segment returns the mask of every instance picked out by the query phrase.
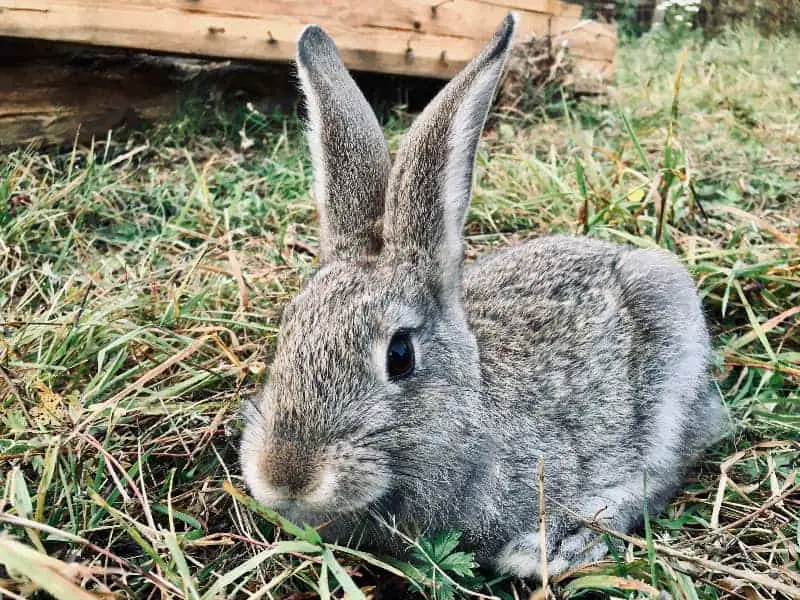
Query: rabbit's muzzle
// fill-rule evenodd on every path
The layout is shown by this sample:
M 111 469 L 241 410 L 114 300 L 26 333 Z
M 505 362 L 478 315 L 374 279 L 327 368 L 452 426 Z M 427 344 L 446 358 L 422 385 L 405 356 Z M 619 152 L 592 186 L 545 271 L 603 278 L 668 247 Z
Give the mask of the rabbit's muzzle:
M 307 448 L 289 441 L 277 440 L 271 444 L 271 448 L 263 454 L 262 475 L 273 492 L 277 500 L 285 500 L 302 501 L 306 496 L 313 495 L 321 485 L 321 470 L 318 456 Z

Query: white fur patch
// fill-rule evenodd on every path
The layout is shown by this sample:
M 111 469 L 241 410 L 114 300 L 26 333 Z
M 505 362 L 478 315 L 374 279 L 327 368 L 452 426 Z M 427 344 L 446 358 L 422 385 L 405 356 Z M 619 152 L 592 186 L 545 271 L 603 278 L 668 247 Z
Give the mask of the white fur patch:
M 266 389 L 258 400 L 261 410 L 256 420 L 247 424 L 243 432 L 240 448 L 240 464 L 245 482 L 254 497 L 260 502 L 268 504 L 277 500 L 270 486 L 265 482 L 262 470 L 262 456 L 269 443 L 267 432 L 272 431 L 272 413 L 267 408 L 263 395 Z
M 332 467 L 330 463 L 326 462 L 323 466 L 322 470 L 317 479 L 317 483 L 307 495 L 302 500 L 310 506 L 329 506 L 334 498 L 337 490 L 337 484 L 338 480 L 336 472 Z
M 513 540 L 505 546 L 494 563 L 500 573 L 509 574 L 523 578 L 533 577 L 538 578 L 541 572 L 541 557 L 540 536 L 538 531 L 525 534 Z M 555 576 L 565 571 L 570 565 L 569 561 L 557 556 L 548 562 L 547 566 L 548 576 Z
M 463 257 L 462 232 L 468 209 L 475 177 L 474 166 L 476 154 L 469 157 L 469 149 L 475 138 L 479 138 L 493 97 L 495 87 L 498 81 L 504 65 L 504 60 L 497 60 L 482 71 L 473 82 L 455 114 L 448 143 L 448 154 L 446 163 L 443 196 L 443 223 L 444 227 L 443 244 L 441 250 L 446 276 L 458 278 L 460 276 L 457 267 Z M 471 170 L 472 176 L 468 179 L 465 174 Z M 451 281 L 450 285 L 458 282 Z M 473 164 L 468 163 L 471 158 Z
M 308 70 L 297 60 L 298 73 L 306 100 L 306 104 L 308 112 L 308 126 L 307 137 L 311 158 L 314 182 L 313 187 L 315 199 L 317 204 L 320 221 L 320 228 L 323 232 L 329 229 L 326 204 L 328 200 L 327 196 L 328 176 L 325 166 L 325 155 L 321 140 L 322 118 L 319 100 L 310 81 Z M 323 254 L 327 254 L 328 248 L 323 248 Z
M 495 561 L 498 572 L 511 574 L 521 577 L 537 576 L 540 571 L 540 537 L 538 531 L 520 536 L 508 543 L 503 549 Z
M 554 556 L 547 561 L 547 572 L 550 577 L 561 574 L 573 566 L 598 561 L 607 553 L 608 549 L 604 542 L 592 531 L 587 528 L 579 528 L 576 532 L 561 539 Z M 541 572 L 541 552 L 539 532 L 531 532 L 518 537 L 505 546 L 496 560 L 495 564 L 499 572 L 510 574 L 520 577 L 539 577 Z
M 643 508 L 644 479 L 642 474 L 637 474 L 623 484 L 598 490 L 594 495 L 587 498 L 577 510 L 579 516 L 588 521 L 596 521 L 598 525 L 614 530 L 626 531 L 631 525 L 628 521 L 639 516 L 639 512 L 633 512 L 639 507 Z

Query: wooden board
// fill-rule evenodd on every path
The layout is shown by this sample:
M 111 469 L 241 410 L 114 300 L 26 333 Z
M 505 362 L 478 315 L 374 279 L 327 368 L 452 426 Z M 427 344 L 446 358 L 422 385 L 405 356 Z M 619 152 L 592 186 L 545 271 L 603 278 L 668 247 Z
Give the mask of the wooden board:
M 0 0 L 0 36 L 31 38 L 195 55 L 288 62 L 293 59 L 297 37 L 304 26 L 314 21 L 326 28 L 335 40 L 349 69 L 405 75 L 450 78 L 474 56 L 510 9 L 517 10 L 521 18 L 520 37 L 550 34 L 569 43 L 582 67 L 605 81 L 612 69 L 617 37 L 612 27 L 594 23 L 590 31 L 580 19 L 580 7 L 558 0 L 405 0 L 401 2 L 349 0 L 129 0 L 124 3 L 98 0 Z
M 125 123 L 163 118 L 175 109 L 188 86 L 169 66 L 169 59 L 154 61 L 138 51 L 251 61 L 244 85 L 236 73 L 215 70 L 204 88 L 248 90 L 249 97 L 274 100 L 293 97 L 295 81 L 290 71 L 299 34 L 307 23 L 319 23 L 333 36 L 348 67 L 366 77 L 376 73 L 446 80 L 459 71 L 481 48 L 510 9 L 519 12 L 521 42 L 532 36 L 552 35 L 554 44 L 568 43 L 574 67 L 569 84 L 582 91 L 600 90 L 612 77 L 617 42 L 615 28 L 580 19 L 581 6 L 560 0 L 327 0 L 0 0 L 0 147 L 32 143 L 56 144 L 71 143 L 78 129 L 85 142 Z M 51 53 L 62 41 L 94 48 L 90 62 Z M 25 49 L 15 54 L 2 45 L 3 38 Z
M 0 38 L 0 150 L 33 144 L 43 146 L 63 145 L 71 146 L 77 137 L 81 144 L 104 139 L 109 131 L 119 132 L 133 125 L 162 121 L 173 117 L 182 105 L 217 106 L 217 102 L 240 108 L 245 101 L 268 113 L 277 108 L 288 114 L 298 106 L 297 82 L 291 65 L 265 62 L 197 59 L 162 56 L 115 48 L 111 49 L 36 40 Z M 370 102 L 381 107 L 403 102 L 413 112 L 419 111 L 442 86 L 443 81 L 429 78 L 411 78 L 374 73 L 358 72 L 355 76 L 358 84 Z
M 0 68 L 0 148 L 41 143 L 46 145 L 70 143 L 79 132 L 81 141 L 88 141 L 94 135 L 103 136 L 106 131 L 141 120 L 154 120 L 169 116 L 178 106 L 177 88 L 164 78 L 155 76 L 153 72 L 142 73 L 120 64 L 105 68 L 101 77 L 94 71 L 54 62 L 50 64 L 41 63 Z

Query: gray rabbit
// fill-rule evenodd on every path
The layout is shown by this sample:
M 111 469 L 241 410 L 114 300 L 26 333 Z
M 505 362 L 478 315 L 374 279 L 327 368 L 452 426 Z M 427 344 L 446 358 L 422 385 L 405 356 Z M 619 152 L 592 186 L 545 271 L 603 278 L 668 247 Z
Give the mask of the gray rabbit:
M 482 52 L 435 97 L 404 138 L 393 165 L 378 121 L 342 63 L 333 41 L 317 26 L 306 27 L 299 40 L 297 62 L 310 120 L 309 138 L 321 226 L 320 269 L 286 308 L 267 387 L 246 406 L 240 459 L 244 478 L 255 498 L 293 519 L 320 526 L 324 537 L 393 553 L 401 549 L 394 535 L 377 521 L 386 518 L 411 535 L 456 528 L 481 564 L 518 576 L 538 576 L 541 556 L 536 472 L 541 456 L 545 469 L 546 554 L 551 575 L 603 557 L 608 548 L 585 520 L 623 533 L 640 523 L 646 498 L 650 513 L 664 508 L 694 457 L 722 432 L 722 405 L 708 373 L 709 336 L 692 279 L 676 258 L 662 250 L 639 250 L 590 239 L 545 237 L 492 253 L 464 267 L 462 229 L 470 200 L 476 147 L 515 32 L 516 16 L 510 14 Z

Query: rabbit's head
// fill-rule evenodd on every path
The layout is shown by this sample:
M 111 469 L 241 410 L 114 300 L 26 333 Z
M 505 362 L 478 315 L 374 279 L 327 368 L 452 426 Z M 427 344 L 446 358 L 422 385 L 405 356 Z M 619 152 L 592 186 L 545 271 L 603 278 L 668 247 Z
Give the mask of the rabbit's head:
M 331 39 L 317 26 L 308 26 L 299 39 L 297 63 L 309 114 L 309 138 L 320 219 L 320 269 L 285 310 L 267 387 L 247 405 L 240 461 L 246 482 L 256 499 L 296 518 L 314 523 L 340 513 L 387 509 L 436 482 L 445 484 L 477 432 L 471 431 L 479 413 L 480 367 L 476 343 L 465 320 L 459 295 L 463 247 L 461 231 L 470 200 L 476 147 L 515 30 L 516 18 L 510 14 L 484 50 L 437 95 L 404 137 L 393 166 L 377 119 L 345 68 Z

